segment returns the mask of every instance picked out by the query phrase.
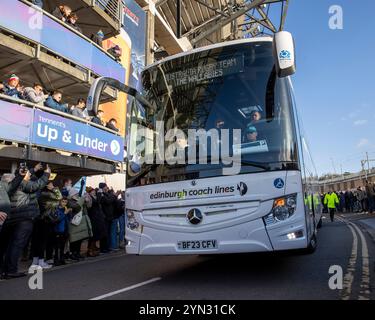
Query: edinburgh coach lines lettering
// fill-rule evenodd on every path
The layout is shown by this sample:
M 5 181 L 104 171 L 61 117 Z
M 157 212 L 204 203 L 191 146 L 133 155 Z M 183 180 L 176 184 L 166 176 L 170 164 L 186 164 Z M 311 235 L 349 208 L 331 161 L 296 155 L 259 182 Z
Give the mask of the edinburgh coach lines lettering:
M 158 192 L 150 194 L 150 199 L 152 200 L 165 199 L 169 199 L 174 198 L 183 199 L 187 197 L 202 196 L 218 194 L 234 193 L 235 191 L 235 187 L 233 186 L 216 186 L 214 187 L 209 187 L 202 189 L 195 189 L 176 191 L 172 191 Z

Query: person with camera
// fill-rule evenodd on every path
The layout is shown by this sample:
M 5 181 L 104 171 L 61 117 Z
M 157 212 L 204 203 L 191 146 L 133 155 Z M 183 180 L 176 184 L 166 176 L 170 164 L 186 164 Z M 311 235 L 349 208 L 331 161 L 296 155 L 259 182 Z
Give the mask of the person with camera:
M 48 98 L 48 95 L 44 94 L 43 87 L 41 84 L 37 83 L 35 83 L 33 87 L 26 87 L 24 90 L 24 99 L 28 101 L 36 104 L 43 105 L 44 101 Z
M 74 215 L 70 224 L 69 225 L 69 237 L 71 257 L 74 260 L 80 260 L 85 258 L 81 254 L 81 247 L 83 240 L 89 239 L 93 236 L 92 227 L 90 219 L 88 215 L 87 204 L 87 198 L 83 197 L 83 189 L 85 184 L 85 180 L 83 178 L 81 181 L 81 186 L 79 191 L 74 188 L 70 190 L 68 199 L 69 199 L 68 206 L 73 208 L 72 216 Z
M 11 202 L 11 210 L 4 224 L 0 237 L 0 262 L 2 266 L 2 270 L 5 279 L 21 277 L 27 275 L 18 271 L 18 262 L 24 248 L 32 233 L 34 221 L 40 214 L 37 196 L 37 193 L 47 185 L 51 170 L 47 164 L 45 170 L 40 162 L 30 171 L 26 168 L 21 168 L 22 172 L 27 172 L 24 178 L 17 189 L 10 198 Z
M 26 174 L 26 172 L 20 169 L 17 176 L 15 178 L 11 177 L 14 175 L 3 175 L 3 176 L 0 182 L 0 234 L 1 232 L 2 226 L 5 222 L 6 219 L 10 212 L 11 206 L 9 197 L 15 192 L 24 178 Z
M 97 245 L 97 242 L 104 243 L 107 237 L 107 233 L 104 213 L 103 212 L 102 207 L 98 200 L 97 191 L 89 186 L 86 191 L 85 200 L 88 212 L 88 215 L 90 219 L 92 227 L 92 231 L 93 235 L 88 242 L 88 248 L 87 257 L 97 257 L 100 253 L 100 249 Z
M 33 231 L 32 235 L 31 248 L 33 259 L 32 266 L 39 266 L 45 269 L 51 268 L 53 266 L 45 261 L 52 259 L 53 247 L 52 243 L 54 238 L 53 229 L 53 224 L 50 220 L 50 212 L 57 209 L 56 208 L 59 204 L 59 202 L 62 198 L 59 188 L 54 186 L 53 181 L 49 181 L 46 187 L 41 192 L 38 200 L 40 212 L 40 215 L 35 219 Z
M 105 217 L 105 221 L 106 231 L 107 235 L 106 240 L 101 241 L 101 253 L 107 253 L 115 249 L 116 249 L 116 239 L 115 228 L 113 227 L 113 223 L 115 219 L 115 209 L 117 200 L 116 196 L 113 191 L 109 189 L 106 183 L 99 183 L 99 189 L 97 194 L 98 200 L 101 205 Z

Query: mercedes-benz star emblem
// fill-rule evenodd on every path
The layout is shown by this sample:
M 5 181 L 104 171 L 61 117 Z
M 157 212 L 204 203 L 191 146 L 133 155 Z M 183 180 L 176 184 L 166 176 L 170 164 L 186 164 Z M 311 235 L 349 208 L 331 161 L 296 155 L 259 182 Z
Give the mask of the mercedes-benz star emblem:
M 197 182 L 194 180 L 191 181 L 192 186 L 196 186 Z
M 242 197 L 244 195 L 247 193 L 248 188 L 246 184 L 242 182 L 240 182 L 237 186 L 237 189 Z
M 203 219 L 203 217 L 202 213 L 199 209 L 193 208 L 195 209 L 192 209 L 188 212 L 187 217 L 188 220 L 191 224 L 196 225 L 200 223 Z

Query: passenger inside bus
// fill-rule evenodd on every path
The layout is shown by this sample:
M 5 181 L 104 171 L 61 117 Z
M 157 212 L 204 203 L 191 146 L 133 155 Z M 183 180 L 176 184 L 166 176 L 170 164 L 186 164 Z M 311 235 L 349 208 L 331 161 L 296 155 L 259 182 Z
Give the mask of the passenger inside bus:
M 250 125 L 248 125 L 245 131 L 245 143 L 252 142 L 256 142 L 258 137 L 258 133 L 256 128 L 254 126 Z
M 253 112 L 252 110 L 250 117 L 251 121 L 250 124 L 254 124 L 253 125 L 260 121 L 262 117 L 260 112 L 256 110 L 254 110 Z

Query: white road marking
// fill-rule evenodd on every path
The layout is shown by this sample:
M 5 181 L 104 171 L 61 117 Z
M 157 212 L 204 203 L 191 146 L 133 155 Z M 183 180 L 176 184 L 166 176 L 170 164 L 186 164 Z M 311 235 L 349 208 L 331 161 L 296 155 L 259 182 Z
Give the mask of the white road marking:
M 341 293 L 342 300 L 349 300 L 352 290 L 352 286 L 354 278 L 354 276 L 356 268 L 357 257 L 358 243 L 358 238 L 356 234 L 354 229 L 349 225 L 346 223 L 346 224 L 352 233 L 353 239 L 352 250 L 347 269 L 347 271 L 344 277 L 342 295 Z M 342 222 L 345 222 L 340 219 L 338 219 Z
M 358 245 L 358 238 L 355 232 L 356 230 L 359 235 L 361 240 L 362 248 L 361 254 L 362 256 L 362 275 L 361 280 L 360 293 L 357 300 L 370 300 L 370 277 L 369 258 L 367 242 L 365 237 L 363 233 L 357 225 L 349 221 L 344 218 L 337 219 L 345 223 L 351 231 L 353 235 L 353 240 L 352 255 L 349 262 L 348 268 L 348 272 L 344 279 L 344 288 L 345 286 L 345 278 L 352 276 L 354 279 L 355 263 L 353 270 L 351 264 L 352 260 L 354 247 Z M 351 279 L 349 297 L 348 292 L 344 290 L 342 296 L 342 300 L 348 300 L 350 296 L 351 288 L 352 283 L 353 279 Z M 355 254 L 357 256 L 357 248 Z
M 161 277 L 157 277 L 134 285 L 118 290 L 93 298 L 89 299 L 90 300 L 101 300 L 118 294 L 135 289 L 157 281 L 161 280 Z
M 353 226 L 356 230 L 360 236 L 362 245 L 362 272 L 361 287 L 360 294 L 358 299 L 361 300 L 370 300 L 370 277 L 369 258 L 367 242 L 365 237 L 363 233 L 358 226 L 351 222 L 348 223 Z

